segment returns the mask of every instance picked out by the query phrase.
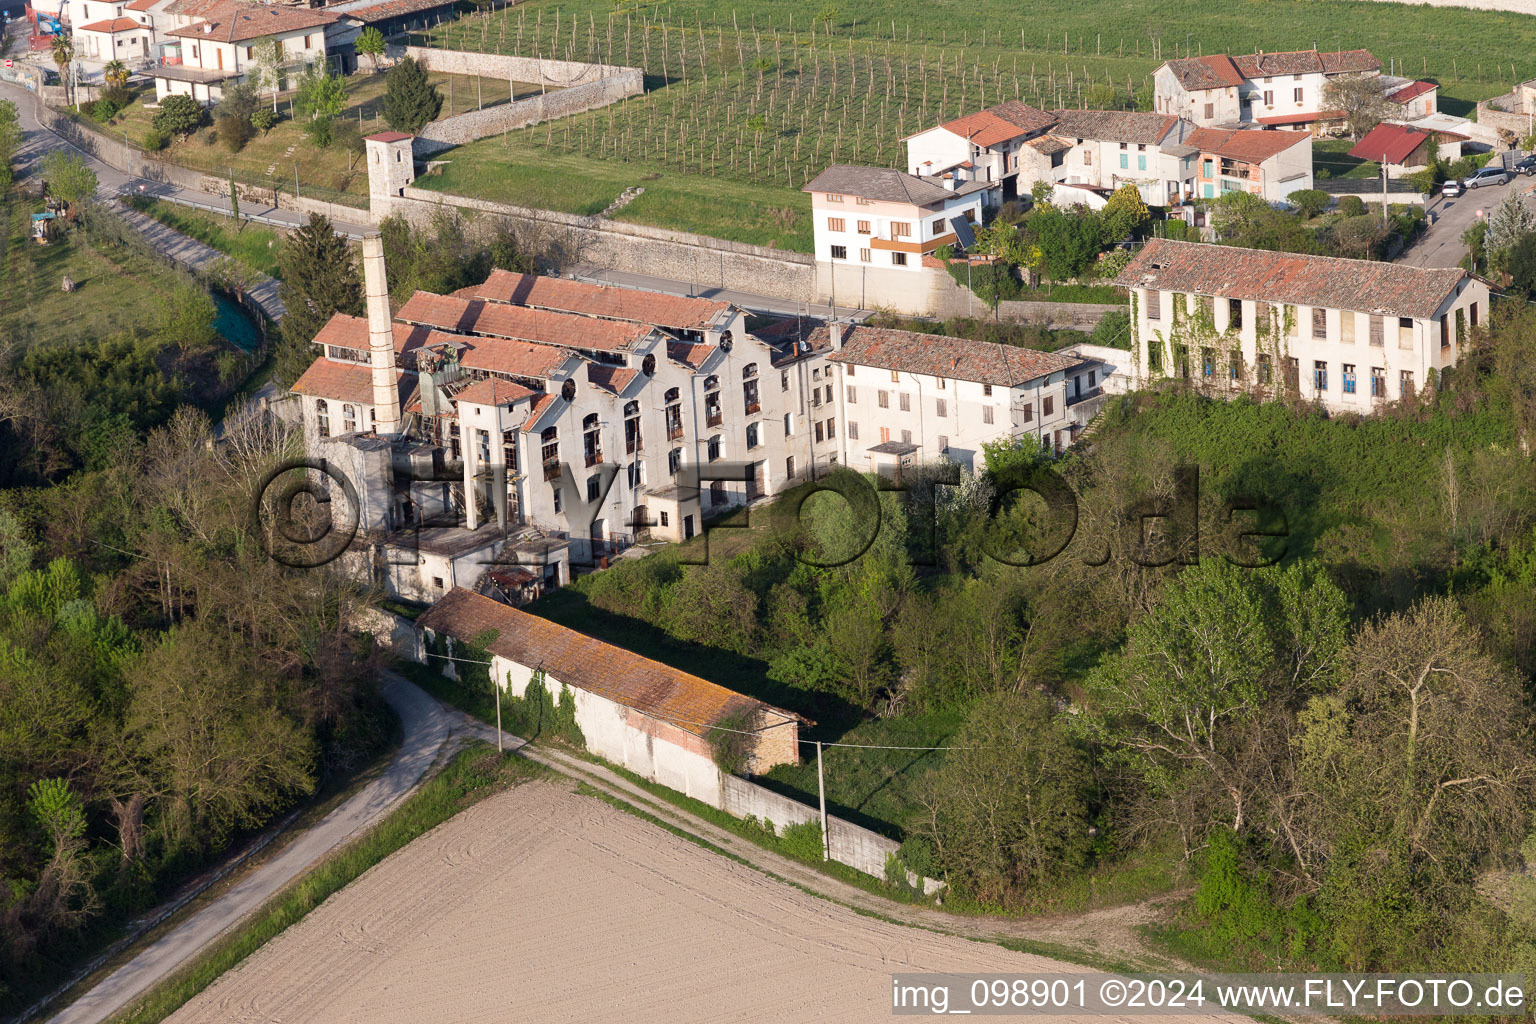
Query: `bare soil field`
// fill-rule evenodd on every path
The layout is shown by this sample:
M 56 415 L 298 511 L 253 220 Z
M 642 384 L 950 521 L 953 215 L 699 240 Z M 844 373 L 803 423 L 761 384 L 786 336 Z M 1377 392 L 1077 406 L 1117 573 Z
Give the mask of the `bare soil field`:
M 565 781 L 529 783 L 478 804 L 382 862 L 169 1018 L 174 1024 L 335 1022 L 506 1021 L 837 1021 L 890 1019 L 890 973 L 901 971 L 1080 971 L 1084 969 L 990 945 L 864 917 L 715 854 L 596 799 L 576 794 Z

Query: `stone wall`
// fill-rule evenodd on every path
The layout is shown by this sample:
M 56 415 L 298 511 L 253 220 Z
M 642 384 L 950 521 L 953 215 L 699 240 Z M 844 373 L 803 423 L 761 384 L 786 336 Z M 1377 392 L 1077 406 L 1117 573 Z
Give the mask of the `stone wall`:
M 1523 139 L 1531 133 L 1531 116 L 1519 110 L 1519 101 L 1513 93 L 1480 102 L 1476 106 L 1476 124 L 1492 129 L 1495 133 L 1500 129 L 1506 129 L 1515 133 L 1518 139 Z M 1505 109 L 1497 109 L 1491 104 L 1496 104 Z
M 815 262 L 809 255 L 668 230 L 492 202 L 406 186 L 403 197 L 388 198 L 388 210 L 377 218 L 396 212 L 416 224 L 427 225 L 444 207 L 505 218 L 516 223 L 525 244 L 556 266 L 588 264 L 616 270 L 695 282 L 696 289 L 705 293 L 714 288 L 752 292 L 798 302 L 814 302 Z
M 409 46 L 392 49 L 396 56 L 411 56 L 428 70 L 542 85 L 556 90 L 509 103 L 460 114 L 426 125 L 416 138 L 415 155 L 424 156 L 479 139 L 549 120 L 596 109 L 644 92 L 643 71 L 637 68 Z

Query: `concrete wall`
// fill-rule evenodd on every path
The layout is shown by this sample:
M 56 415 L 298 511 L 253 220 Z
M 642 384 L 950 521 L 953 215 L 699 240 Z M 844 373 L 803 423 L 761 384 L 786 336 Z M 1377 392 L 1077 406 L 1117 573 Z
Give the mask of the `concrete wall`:
M 418 135 L 414 151 L 421 157 L 482 138 L 560 117 L 592 110 L 644 92 L 643 71 L 638 68 L 410 46 L 391 49 L 392 55 L 413 57 L 427 70 L 543 85 L 557 91 L 450 117 L 427 125 Z
M 771 821 L 780 833 L 784 826 L 819 821 L 819 810 L 743 779 L 719 772 L 705 738 L 572 686 L 564 691 L 575 701 L 575 718 L 590 751 L 641 776 L 741 818 L 750 815 L 761 821 Z M 887 858 L 899 851 L 899 842 L 829 815 L 828 832 L 831 859 L 878 878 L 884 878 Z M 491 676 L 511 695 L 524 696 L 535 670 L 499 655 L 492 655 Z M 941 890 L 942 883 L 908 873 L 909 885 L 922 884 L 925 894 Z M 561 681 L 547 674 L 543 683 L 558 705 L 563 698 Z M 425 661 L 425 644 L 417 644 L 415 661 Z M 454 675 L 451 661 L 444 674 Z

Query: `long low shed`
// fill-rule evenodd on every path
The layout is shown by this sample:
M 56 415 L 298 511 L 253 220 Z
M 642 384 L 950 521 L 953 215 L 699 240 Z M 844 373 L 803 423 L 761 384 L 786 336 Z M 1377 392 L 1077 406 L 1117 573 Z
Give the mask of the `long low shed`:
M 538 672 L 557 704 L 566 699 L 574 700 L 576 720 L 589 750 L 644 777 L 717 807 L 722 806 L 722 781 L 711 737 L 732 736 L 747 772 L 762 773 L 779 764 L 798 764 L 800 716 L 462 588 L 452 589 L 417 621 L 428 651 L 445 641 L 449 658 L 461 657 L 468 644 L 491 653 L 491 679 L 512 695 L 522 697 Z M 444 670 L 451 672 L 457 663 L 449 659 Z

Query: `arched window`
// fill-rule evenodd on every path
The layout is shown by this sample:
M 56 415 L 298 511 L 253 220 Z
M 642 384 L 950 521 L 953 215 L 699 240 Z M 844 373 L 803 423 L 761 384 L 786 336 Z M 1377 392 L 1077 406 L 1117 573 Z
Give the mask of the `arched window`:
M 548 481 L 558 481 L 561 474 L 557 428 L 552 426 L 543 430 L 541 434 L 541 461 L 544 471 L 544 478 Z
M 632 455 L 641 450 L 643 445 L 639 412 L 639 402 L 630 400 L 624 407 L 625 454 Z
M 716 434 L 710 437 L 707 444 L 707 456 L 710 461 L 717 461 L 721 456 L 721 444 L 722 440 L 721 435 Z
M 675 387 L 666 391 L 664 395 L 664 401 L 668 403 L 678 402 L 680 399 L 680 389 Z
M 318 434 L 321 438 L 330 436 L 330 431 L 328 410 L 328 406 L 325 400 L 321 399 L 316 402 L 316 411 L 318 430 Z
M 350 404 L 344 404 L 342 408 L 343 418 L 343 429 L 345 433 L 355 432 L 357 428 L 357 419 L 355 407 Z
M 723 481 L 716 480 L 711 482 L 709 487 L 710 501 L 710 506 L 719 506 L 726 502 L 726 493 Z
M 717 375 L 712 375 L 705 378 L 704 387 L 706 391 L 718 390 L 719 386 L 719 379 Z
M 599 416 L 594 412 L 583 419 L 583 446 L 586 466 L 591 467 L 599 464 L 603 461 L 599 425 Z
M 668 440 L 679 440 L 683 435 L 683 423 L 679 388 L 668 389 L 664 396 L 665 402 L 664 414 Z
M 683 453 L 682 448 L 674 448 L 669 451 L 668 458 L 668 470 L 670 475 L 676 475 L 682 469 Z
M 719 389 L 719 378 L 713 375 L 706 378 L 704 383 L 705 391 L 706 426 L 719 426 L 724 421 Z
M 639 402 L 633 400 L 626 403 L 624 407 L 624 414 L 626 417 L 638 415 L 639 409 Z
M 744 382 L 742 386 L 745 411 L 749 414 L 757 413 L 761 410 L 756 363 L 746 365 L 743 371 Z

